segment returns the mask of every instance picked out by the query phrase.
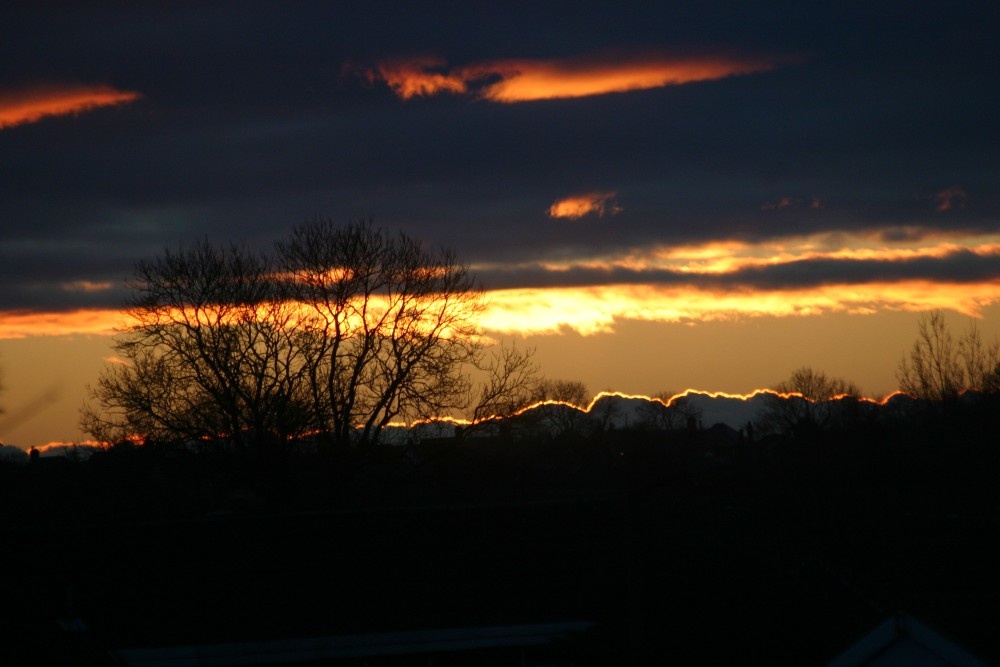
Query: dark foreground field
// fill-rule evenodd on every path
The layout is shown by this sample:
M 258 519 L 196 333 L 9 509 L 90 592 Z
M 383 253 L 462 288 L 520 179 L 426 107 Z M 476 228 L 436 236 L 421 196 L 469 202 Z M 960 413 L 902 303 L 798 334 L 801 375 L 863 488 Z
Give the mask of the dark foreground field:
M 3 492 L 0 664 L 118 664 L 138 654 L 127 649 L 262 645 L 270 641 L 367 636 L 376 644 L 416 637 L 478 637 L 481 644 L 386 655 L 328 657 L 304 665 L 548 664 L 577 665 L 676 664 L 824 664 L 893 612 L 906 612 L 985 660 L 1000 662 L 1000 633 L 996 632 L 1000 586 L 1000 496 L 995 489 L 1000 457 L 987 431 L 957 433 L 939 425 L 917 439 L 829 435 L 748 443 L 715 431 L 668 433 L 613 432 L 551 441 L 438 441 L 339 463 L 309 452 L 266 459 L 250 454 L 121 450 L 78 462 L 41 461 L 0 471 Z M 485 647 L 481 629 L 556 628 L 549 640 L 527 648 Z

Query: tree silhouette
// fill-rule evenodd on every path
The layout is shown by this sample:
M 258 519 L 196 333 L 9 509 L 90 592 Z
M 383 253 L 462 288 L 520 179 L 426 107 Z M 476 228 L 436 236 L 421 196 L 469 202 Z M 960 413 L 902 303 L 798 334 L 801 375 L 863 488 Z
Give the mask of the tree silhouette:
M 532 402 L 554 401 L 566 403 L 582 408 L 586 408 L 590 402 L 591 396 L 586 384 L 579 381 L 542 378 L 533 389 L 531 397 Z
M 470 419 L 473 426 L 485 420 L 498 417 L 503 418 L 508 417 L 535 401 L 538 366 L 533 360 L 534 348 L 519 349 L 515 344 L 498 349 L 483 362 L 477 362 L 477 366 L 487 375 L 480 385 L 477 397 L 470 411 Z
M 918 337 L 909 353 L 901 361 L 897 370 L 897 377 L 901 391 L 918 398 L 940 401 L 953 398 L 966 388 L 987 392 L 1000 391 L 1000 339 L 988 344 L 984 343 L 975 321 L 971 322 L 969 328 L 963 335 L 956 339 L 947 326 L 942 311 L 936 310 L 921 316 L 918 325 Z
M 127 312 L 133 323 L 113 344 L 124 363 L 107 366 L 90 394 L 97 405 L 85 405 L 81 420 L 85 430 L 104 442 L 126 439 L 185 440 L 219 439 L 239 443 L 271 443 L 308 435 L 333 444 L 366 446 L 376 442 L 383 427 L 392 421 L 445 415 L 452 411 L 516 401 L 535 371 L 524 351 L 501 353 L 498 364 L 489 361 L 477 319 L 486 304 L 467 267 L 450 251 L 433 252 L 405 234 L 393 235 L 364 221 L 341 226 L 317 220 L 294 228 L 287 240 L 277 244 L 274 259 L 235 246 L 217 247 L 206 241 L 137 265 Z M 487 369 L 494 385 L 477 393 L 469 374 L 474 368 Z
M 591 400 L 591 395 L 586 385 L 579 381 L 542 378 L 532 388 L 529 403 L 534 404 L 548 402 L 568 405 L 555 405 L 540 406 L 533 410 L 528 420 L 532 427 L 556 436 L 568 434 L 577 434 L 587 429 L 588 415 L 584 412 Z
M 284 439 L 301 433 L 311 425 L 306 403 L 305 358 L 297 341 L 297 310 L 281 297 L 268 260 L 239 246 L 216 247 L 204 239 L 188 249 L 167 252 L 154 260 L 138 262 L 130 286 L 134 292 L 125 311 L 133 323 L 117 337 L 112 347 L 123 362 L 107 365 L 90 394 L 99 406 L 85 405 L 81 420 L 83 429 L 101 441 L 112 442 L 135 438 L 155 441 L 225 439 L 242 444 Z
M 340 227 L 328 221 L 317 221 L 294 228 L 289 239 L 277 245 L 279 261 L 291 299 L 303 307 L 299 325 L 313 412 L 319 432 L 338 444 L 356 441 L 363 446 L 375 442 L 382 428 L 392 421 L 435 417 L 472 408 L 474 420 L 490 412 L 502 413 L 524 403 L 520 394 L 537 370 L 529 363 L 530 354 L 509 349 L 490 360 L 477 322 L 486 302 L 468 269 L 451 250 L 431 251 L 418 241 L 403 234 L 393 235 L 364 221 Z M 486 370 L 489 378 L 477 394 L 470 373 L 474 369 Z
M 841 378 L 827 376 L 825 372 L 806 367 L 801 367 L 792 372 L 789 378 L 776 384 L 773 388 L 778 394 L 768 394 L 765 408 L 758 420 L 758 425 L 765 431 L 775 431 L 797 435 L 802 435 L 820 428 L 827 428 L 833 423 L 844 400 L 855 400 L 861 397 L 861 389 L 854 383 Z
M 703 410 L 692 402 L 688 395 L 680 395 L 670 391 L 659 391 L 651 396 L 651 402 L 641 410 L 644 426 L 654 430 L 675 430 L 688 428 L 690 425 L 699 424 L 703 416 Z

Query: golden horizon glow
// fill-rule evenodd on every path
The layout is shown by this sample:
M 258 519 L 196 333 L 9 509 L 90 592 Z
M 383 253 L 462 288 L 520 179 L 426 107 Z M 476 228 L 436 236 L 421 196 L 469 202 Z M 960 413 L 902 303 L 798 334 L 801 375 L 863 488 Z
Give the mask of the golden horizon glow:
M 757 388 L 745 393 L 733 393 L 689 388 L 682 391 L 670 394 L 667 398 L 642 394 L 633 394 L 615 391 L 600 391 L 584 406 L 561 400 L 549 399 L 535 402 L 518 409 L 509 416 L 493 415 L 475 421 L 467 418 L 446 415 L 416 419 L 410 422 L 394 421 L 386 425 L 391 428 L 413 428 L 426 424 L 442 423 L 457 426 L 469 426 L 498 421 L 505 418 L 516 417 L 543 406 L 564 406 L 588 415 L 599 401 L 608 398 L 620 398 L 628 400 L 643 400 L 659 404 L 669 408 L 682 400 L 692 396 L 702 396 L 712 399 L 723 398 L 747 402 L 761 395 L 771 395 L 782 399 L 799 398 L 813 404 L 845 399 L 849 395 L 841 394 L 822 399 L 814 399 L 804 396 L 799 392 L 783 392 L 770 388 Z M 896 396 L 908 396 L 905 392 L 895 390 L 880 397 L 857 396 L 855 400 L 875 405 L 884 406 Z
M 133 102 L 142 96 L 137 92 L 119 90 L 109 85 L 46 85 L 26 88 L 19 90 L 0 93 L 0 130 L 40 121 L 44 118 L 52 116 L 74 115 L 102 107 L 119 105 Z
M 599 281 L 601 272 L 628 271 L 635 273 L 632 283 L 486 289 L 488 304 L 478 323 L 488 332 L 549 335 L 572 330 L 584 335 L 613 332 L 618 321 L 628 320 L 685 323 L 738 320 L 744 318 L 813 316 L 833 313 L 872 314 L 881 311 L 923 311 L 942 308 L 978 318 L 982 308 L 1000 301 L 1000 289 L 994 281 L 950 282 L 946 280 L 918 279 L 849 283 L 831 275 L 828 282 L 814 286 L 779 285 L 758 287 L 736 281 L 715 286 L 711 283 L 742 270 L 778 267 L 799 261 L 867 261 L 891 263 L 918 260 L 944 260 L 959 252 L 986 258 L 1000 258 L 1000 234 L 945 233 L 923 234 L 906 228 L 864 233 L 829 233 L 788 237 L 760 242 L 728 241 L 624 250 L 601 257 L 530 264 L 483 264 L 471 267 L 476 271 L 504 270 L 516 275 L 519 270 L 541 270 L 556 277 L 580 270 L 592 272 L 586 279 Z M 113 334 L 128 324 L 123 312 L 109 309 L 84 309 L 68 312 L 35 312 L 17 311 L 0 313 L 0 339 L 73 334 Z M 654 278 L 644 282 L 643 272 L 670 272 L 676 276 L 675 282 L 656 283 Z M 69 286 L 84 291 L 109 289 L 106 283 L 78 281 Z M 888 244 L 883 237 L 888 233 L 903 239 Z M 699 286 L 696 280 L 708 278 L 708 286 Z
M 123 327 L 125 320 L 123 311 L 111 309 L 79 309 L 66 312 L 0 311 L 0 339 L 19 339 L 34 336 L 102 335 L 109 336 L 115 334 Z
M 34 446 L 31 448 L 38 450 L 39 454 L 43 455 L 50 450 L 67 449 L 81 447 L 93 449 L 105 450 L 110 449 L 108 445 L 92 440 L 85 440 L 77 442 L 53 441 L 43 444 Z
M 501 59 L 448 68 L 444 60 L 436 57 L 399 58 L 386 60 L 359 73 L 371 83 L 382 81 L 399 97 L 405 100 L 444 93 L 457 94 L 475 93 L 479 98 L 500 103 L 513 103 L 552 99 L 576 98 L 656 88 L 768 71 L 778 65 L 778 59 L 744 58 L 727 55 L 699 55 L 681 56 L 650 53 L 605 52 L 557 59 Z
M 804 289 L 764 290 L 730 290 L 696 289 L 689 286 L 623 285 L 587 287 L 509 289 L 489 292 L 491 303 L 482 320 L 484 329 L 505 334 L 550 335 L 573 331 L 584 336 L 614 332 L 617 323 L 624 320 L 688 324 L 762 317 L 818 316 L 838 313 L 859 315 L 872 314 L 883 310 L 918 312 L 936 309 L 955 311 L 976 318 L 985 306 L 1000 301 L 1000 291 L 994 283 L 948 283 L 914 280 L 888 283 L 869 283 L 858 285 L 833 284 Z
M 725 398 L 746 401 L 763 394 L 774 395 L 784 399 L 793 398 L 800 398 L 811 403 L 839 400 L 849 397 L 849 394 L 840 394 L 818 400 L 807 397 L 798 392 L 781 392 L 771 388 L 759 388 L 743 394 L 717 391 L 709 391 L 690 388 L 672 395 L 665 404 L 669 406 L 679 399 L 693 395 L 699 395 L 711 398 Z M 860 396 L 856 397 L 858 401 L 884 406 L 893 398 L 897 396 L 910 396 L 904 392 L 898 389 L 887 393 L 880 398 L 872 396 Z
M 712 399 L 722 398 L 747 402 L 761 395 L 772 395 L 783 399 L 798 398 L 813 403 L 819 403 L 844 399 L 847 395 L 839 395 L 817 400 L 806 397 L 798 392 L 782 392 L 767 387 L 754 389 L 745 393 L 735 393 L 689 388 L 679 392 L 672 393 L 667 397 L 633 394 L 615 391 L 600 391 L 584 406 L 561 400 L 546 400 L 534 402 L 515 411 L 510 417 L 516 417 L 542 406 L 557 405 L 576 410 L 583 414 L 589 414 L 599 401 L 610 397 L 642 400 L 658 403 L 668 408 L 674 406 L 678 401 L 694 396 L 702 396 Z M 415 428 L 425 424 L 443 423 L 461 427 L 498 421 L 506 417 L 498 415 L 492 415 L 476 421 L 461 417 L 444 415 L 435 417 L 416 419 L 409 422 L 395 421 L 388 423 L 385 428 Z M 90 439 L 76 441 L 67 441 L 55 440 L 29 447 L 37 450 L 41 456 L 52 450 L 62 450 L 80 447 L 99 450 L 107 450 L 110 445 Z M 857 396 L 856 400 L 878 406 L 886 406 L 896 396 L 910 396 L 901 390 L 894 390 L 881 397 L 867 396 Z M 141 444 L 142 439 L 137 436 L 132 442 Z
M 720 277 L 743 270 L 812 261 L 872 261 L 889 263 L 924 259 L 943 260 L 960 252 L 986 258 L 1000 258 L 1000 235 L 965 232 L 922 233 L 919 229 L 902 228 L 855 233 L 826 233 L 792 236 L 756 242 L 732 240 L 623 250 L 603 256 L 574 260 L 518 264 L 482 264 L 471 267 L 475 271 L 505 270 L 516 274 L 518 270 L 540 270 L 557 275 L 579 270 L 610 273 L 621 269 L 636 273 L 634 283 L 486 289 L 489 303 L 480 322 L 484 329 L 495 332 L 556 333 L 568 328 L 586 334 L 612 332 L 616 320 L 683 322 L 729 320 L 741 317 L 813 315 L 828 313 L 874 313 L 881 309 L 915 311 L 943 308 L 976 317 L 984 306 L 1000 301 L 1000 288 L 993 282 L 953 282 L 920 278 L 851 284 L 831 276 L 827 284 L 805 287 L 786 286 L 758 287 L 733 281 L 731 285 L 707 286 L 685 283 L 686 277 Z M 0 311 L 0 339 L 72 333 L 112 334 L 127 322 L 124 313 L 111 309 L 84 309 L 66 312 Z M 110 289 L 111 283 L 81 280 L 61 285 L 63 289 L 89 292 Z M 679 282 L 658 284 L 654 281 L 643 282 L 643 271 L 677 273 Z M 585 206 L 608 201 L 614 193 L 600 193 L 579 197 Z M 376 300 L 379 313 L 389 306 Z
M 543 406 L 555 405 L 562 406 L 587 414 L 591 412 L 599 401 L 608 398 L 619 398 L 631 400 L 642 400 L 660 404 L 668 408 L 673 406 L 679 401 L 692 396 L 702 396 L 712 399 L 722 398 L 747 402 L 761 395 L 772 395 L 783 399 L 798 398 L 813 403 L 841 400 L 848 395 L 838 395 L 819 400 L 806 397 L 798 392 L 781 392 L 771 388 L 757 388 L 745 393 L 733 393 L 689 388 L 666 397 L 635 394 L 614 391 L 600 391 L 584 407 L 567 401 L 549 399 L 532 403 L 521 408 L 508 416 L 492 415 L 475 421 L 467 418 L 447 415 L 416 419 L 409 422 L 395 421 L 388 423 L 385 428 L 401 428 L 412 429 L 422 425 L 440 423 L 463 427 L 498 421 L 505 418 L 516 417 Z M 32 446 L 42 455 L 48 451 L 81 447 L 104 450 L 108 449 L 110 445 L 90 439 L 75 442 L 58 440 Z M 908 396 L 905 392 L 894 390 L 881 397 L 858 396 L 855 400 L 880 406 L 884 406 L 897 396 Z M 134 440 L 135 444 L 141 444 L 141 439 L 137 436 Z
M 554 202 L 547 211 L 548 217 L 555 218 L 578 219 L 591 214 L 602 217 L 606 214 L 615 215 L 621 212 L 622 208 L 612 201 L 618 192 L 612 191 L 610 192 L 595 192 L 572 196 Z

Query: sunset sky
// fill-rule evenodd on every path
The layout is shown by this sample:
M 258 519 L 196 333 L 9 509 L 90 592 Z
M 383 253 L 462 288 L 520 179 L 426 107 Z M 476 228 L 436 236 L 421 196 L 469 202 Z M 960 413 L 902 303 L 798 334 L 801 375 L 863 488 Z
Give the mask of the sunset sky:
M 454 250 L 474 268 L 492 301 L 484 323 L 492 334 L 533 344 L 544 375 L 637 394 L 692 388 L 741 393 L 775 384 L 803 364 L 853 381 L 874 397 L 896 389 L 895 368 L 914 339 L 919 312 L 943 307 L 957 330 L 975 318 L 989 338 L 1000 332 L 1000 10 L 998 3 L 748 3 L 744 2 L 606 3 L 402 3 L 248 2 L 236 3 L 5 3 L 0 10 L 0 367 L 0 442 L 25 446 L 80 439 L 78 410 L 105 361 L 133 262 L 202 238 L 267 248 L 293 225 L 318 217 L 342 221 L 363 218 Z

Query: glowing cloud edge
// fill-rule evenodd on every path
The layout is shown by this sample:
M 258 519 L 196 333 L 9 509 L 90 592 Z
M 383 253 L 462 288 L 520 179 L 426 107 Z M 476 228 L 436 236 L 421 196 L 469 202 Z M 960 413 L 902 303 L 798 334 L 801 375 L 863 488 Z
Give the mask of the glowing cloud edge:
M 134 91 L 121 90 L 107 85 L 69 85 L 47 84 L 0 93 L 0 130 L 38 122 L 48 117 L 75 115 L 102 107 L 113 106 L 130 103 L 141 98 L 141 94 Z
M 545 59 L 504 59 L 473 62 L 466 65 L 448 68 L 443 58 L 432 56 L 405 57 L 386 59 L 374 65 L 344 68 L 371 84 L 382 82 L 403 100 L 440 94 L 472 94 L 481 99 L 501 103 L 513 103 L 587 97 L 649 89 L 765 72 L 792 59 L 788 57 L 742 57 L 726 54 L 681 55 L 650 51 L 639 52 L 619 49 L 561 58 Z

